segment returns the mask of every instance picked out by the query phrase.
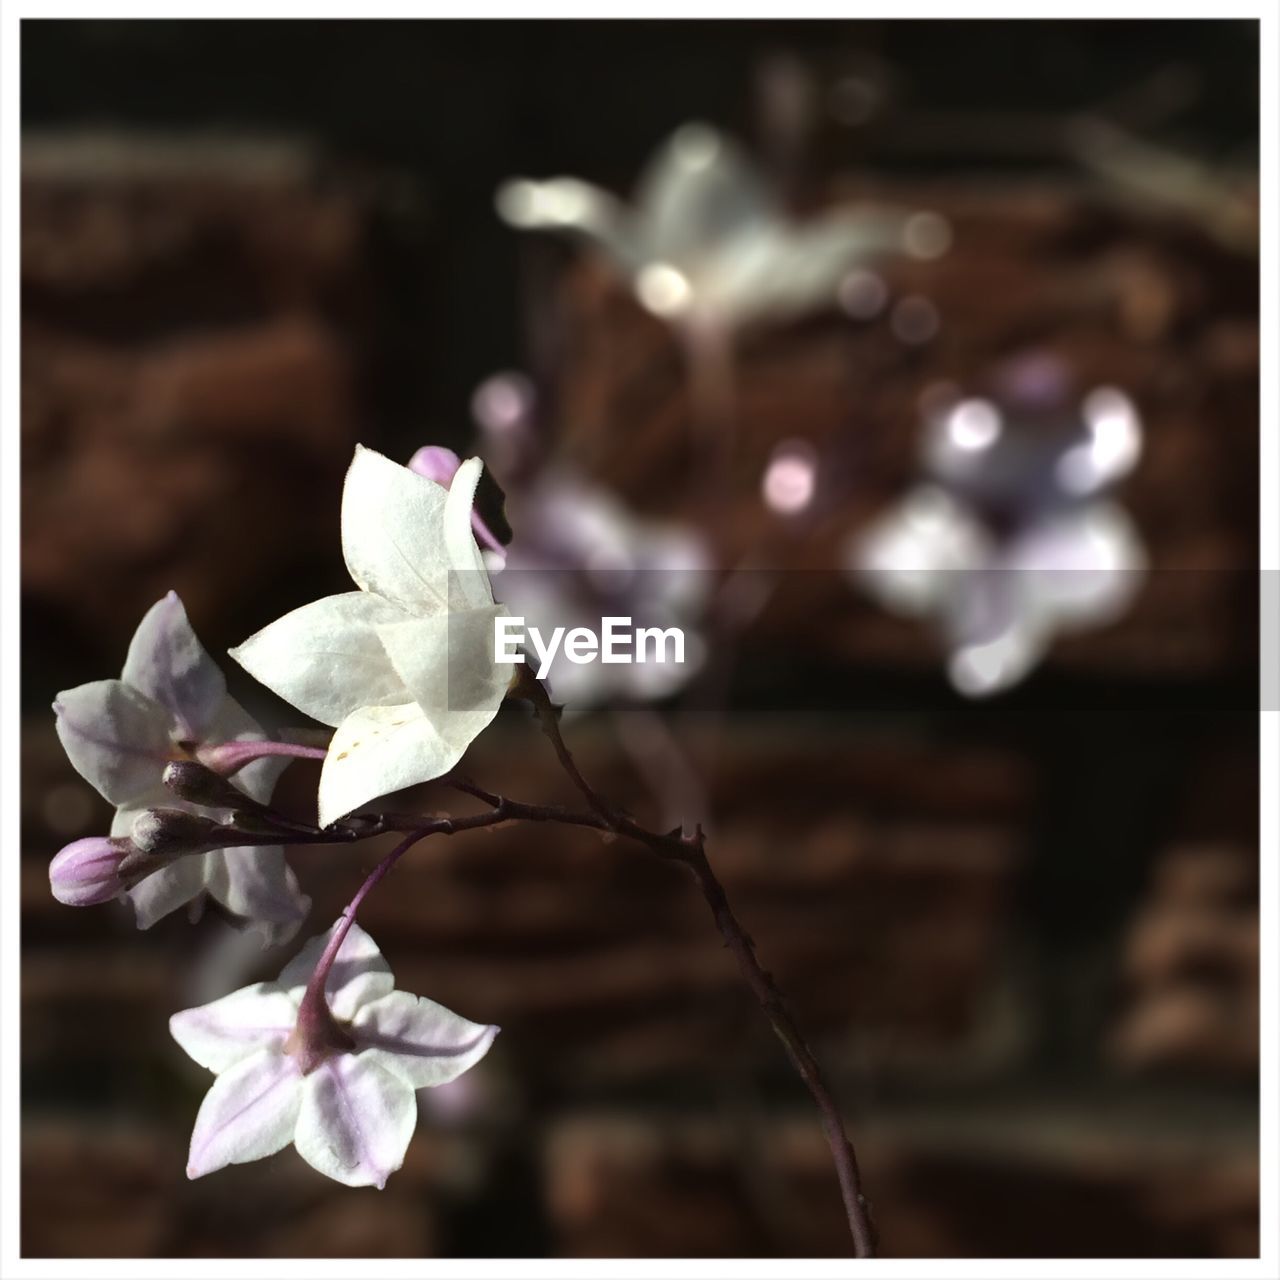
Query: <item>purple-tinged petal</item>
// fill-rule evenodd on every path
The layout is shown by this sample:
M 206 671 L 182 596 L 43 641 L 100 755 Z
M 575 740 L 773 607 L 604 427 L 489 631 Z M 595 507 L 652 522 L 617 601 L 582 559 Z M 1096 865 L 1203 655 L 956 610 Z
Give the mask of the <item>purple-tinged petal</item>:
M 322 1174 L 349 1186 L 376 1186 L 381 1190 L 390 1174 L 400 1168 L 418 1116 L 414 1091 L 404 1078 L 363 1055 L 338 1054 L 328 1060 L 305 1078 L 294 1140 L 299 1154 Z
M 205 861 L 211 854 L 181 856 L 128 890 L 128 896 L 133 905 L 138 929 L 148 929 L 163 917 L 199 897 L 205 889 Z
M 334 1016 L 339 1022 L 350 1022 L 362 1006 L 380 998 L 394 990 L 394 980 L 390 969 L 373 939 L 358 924 L 353 923 L 346 935 L 327 978 L 325 990 L 327 1001 Z M 335 929 L 339 927 L 340 921 L 323 934 L 310 940 L 282 971 L 278 981 L 296 1003 L 300 1000 L 324 949 Z
M 208 855 L 206 881 L 209 893 L 229 911 L 248 920 L 250 926 L 261 933 L 264 947 L 281 944 L 291 939 L 306 916 L 311 904 L 310 898 L 302 893 L 280 846 L 232 847 Z
M 265 982 L 245 987 L 210 1003 L 174 1014 L 169 1023 L 171 1034 L 184 1051 L 200 1065 L 216 1073 L 224 1072 L 237 1063 L 265 1048 L 281 1049 L 293 1028 L 297 1013 L 295 1005 L 277 983 Z
M 179 739 L 195 741 L 202 738 L 226 692 L 225 677 L 194 634 L 183 605 L 176 593 L 171 591 L 166 597 L 152 606 L 139 625 L 129 647 L 122 675 L 124 681 L 167 709 L 176 724 Z
M 263 1048 L 219 1074 L 202 1103 L 194 1127 L 187 1170 L 188 1178 L 197 1178 L 225 1166 L 265 1158 L 281 1150 L 293 1140 L 301 1103 L 302 1079 L 293 1059 L 271 1048 Z
M 85 684 L 59 694 L 54 704 L 58 736 L 73 766 L 106 800 L 115 805 L 128 804 L 158 784 L 161 771 L 172 749 L 167 712 L 158 704 L 120 680 L 108 679 Z
M 129 841 L 123 838 L 87 837 L 65 846 L 52 860 L 49 868 L 51 891 L 56 899 L 66 905 L 77 906 L 97 905 L 115 899 L 125 890 L 120 875 L 120 865 L 123 858 L 133 850 Z
M 398 990 L 360 1008 L 351 1026 L 362 1059 L 371 1059 L 403 1077 L 414 1089 L 443 1085 L 463 1074 L 486 1054 L 500 1028 L 471 1022 L 431 1000 Z
M 1026 594 L 1057 626 L 1101 626 L 1118 618 L 1135 595 L 1145 576 L 1146 555 L 1132 520 L 1120 506 L 1109 502 L 1095 502 L 1079 510 L 1047 514 L 1031 524 L 1006 547 L 1001 564 L 1007 575 L 1020 581 Z

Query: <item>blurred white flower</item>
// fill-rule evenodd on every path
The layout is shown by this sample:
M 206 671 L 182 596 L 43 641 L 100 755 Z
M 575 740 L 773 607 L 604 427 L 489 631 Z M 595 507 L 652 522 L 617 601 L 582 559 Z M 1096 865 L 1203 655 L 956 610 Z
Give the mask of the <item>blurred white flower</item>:
M 578 235 L 602 249 L 630 284 L 642 305 L 656 316 L 690 326 L 731 331 L 758 321 L 784 321 L 837 302 L 839 283 L 851 269 L 879 254 L 908 249 L 910 219 L 885 210 L 840 209 L 796 225 L 786 218 L 765 182 L 735 143 L 705 124 L 685 124 L 664 144 L 642 175 L 631 207 L 599 188 L 573 178 L 511 180 L 498 189 L 497 208 L 506 222 L 519 229 L 562 231 Z
M 145 614 L 131 642 L 120 679 L 99 680 L 59 693 L 54 704 L 58 736 L 74 768 L 117 810 L 110 829 L 113 837 L 129 837 L 139 816 L 154 808 L 196 812 L 196 807 L 179 800 L 161 781 L 165 766 L 172 760 L 195 759 L 201 751 L 229 743 L 266 740 L 261 728 L 226 691 L 225 678 L 193 633 L 180 598 L 172 591 Z M 147 928 L 167 914 L 207 893 L 235 915 L 248 919 L 266 943 L 285 941 L 295 933 L 310 905 L 286 863 L 282 848 L 257 846 L 218 849 L 176 858 L 127 889 L 140 928 Z M 255 800 L 266 803 L 288 759 L 280 756 L 252 761 L 238 772 L 234 785 Z M 57 897 L 70 901 L 70 877 L 88 874 L 84 853 L 90 842 L 80 842 L 79 857 L 64 849 L 54 880 Z
M 640 520 L 607 491 L 591 486 L 567 469 L 547 468 L 526 488 L 508 495 L 509 513 L 516 536 L 508 548 L 505 567 L 493 575 L 494 592 L 512 615 L 524 617 L 528 625 L 547 631 L 557 626 L 583 626 L 597 632 L 605 616 L 627 616 L 638 627 L 680 627 L 685 635 L 684 661 L 661 660 L 627 664 L 573 663 L 560 651 L 552 663 L 547 682 L 552 697 L 573 712 L 612 699 L 651 701 L 674 693 L 701 668 L 702 643 L 695 627 L 709 598 L 711 558 L 703 539 L 686 525 Z
M 447 488 L 358 445 L 345 483 L 341 516 L 344 558 L 358 591 L 328 597 L 297 609 L 251 637 L 231 654 L 255 677 L 305 713 L 336 728 L 323 768 L 319 790 L 319 821 L 326 826 L 371 799 L 435 778 L 454 766 L 474 738 L 492 721 L 509 687 L 514 667 L 494 660 L 493 622 L 505 610 L 493 601 L 488 575 L 472 532 L 472 503 L 483 465 L 474 457 L 461 464 Z
M 389 1175 L 400 1167 L 417 1122 L 416 1090 L 454 1081 L 488 1053 L 499 1028 L 470 1022 L 433 1001 L 394 989 L 393 975 L 373 940 L 358 925 L 350 924 L 326 975 L 323 996 L 332 1020 L 333 1043 L 322 1049 L 303 1043 L 296 1030 L 303 996 L 330 939 L 346 922 L 341 920 L 327 933 L 311 940 L 273 982 L 257 983 L 200 1007 L 179 1012 L 170 1019 L 171 1035 L 191 1058 L 217 1075 L 194 1121 L 187 1174 L 194 1179 L 229 1165 L 265 1158 L 293 1144 L 302 1158 L 324 1175 L 346 1185 L 383 1187 Z
M 1128 514 L 1101 493 L 1135 466 L 1141 449 L 1141 426 L 1134 407 L 1120 391 L 1104 387 L 1089 394 L 1079 410 L 1063 410 L 1047 370 L 1023 365 L 1005 400 L 963 399 L 939 407 L 926 425 L 922 458 L 928 477 L 851 544 L 850 567 L 864 587 L 886 607 L 905 616 L 932 619 L 939 626 L 948 650 L 948 675 L 956 690 L 973 698 L 997 693 L 1018 683 L 1041 661 L 1058 632 L 1100 626 L 1120 617 L 1138 590 L 1147 561 L 1141 540 Z

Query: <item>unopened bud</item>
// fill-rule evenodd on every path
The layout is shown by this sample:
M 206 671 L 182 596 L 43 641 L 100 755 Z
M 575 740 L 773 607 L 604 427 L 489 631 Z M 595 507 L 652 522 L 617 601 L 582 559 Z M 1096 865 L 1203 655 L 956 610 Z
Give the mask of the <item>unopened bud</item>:
M 442 446 L 427 445 L 418 449 L 408 463 L 408 469 L 448 489 L 462 464 L 458 454 L 452 450 Z M 474 507 L 471 513 L 472 529 L 479 542 L 505 560 L 506 551 L 502 539 L 498 538 L 481 517 Z M 502 517 L 499 527 L 505 530 L 505 538 L 510 541 L 511 531 Z
M 407 465 L 410 470 L 448 489 L 461 464 L 461 460 L 458 454 L 444 446 L 423 446 L 417 450 Z
M 243 807 L 259 807 L 253 800 L 214 770 L 194 760 L 175 760 L 165 766 L 162 777 L 165 786 L 181 799 L 204 807 L 237 809 Z
M 222 847 L 236 842 L 225 838 L 226 828 L 212 819 L 185 810 L 158 808 L 145 811 L 135 819 L 132 830 L 132 842 L 143 853 L 161 858 L 175 857 Z
M 52 859 L 49 870 L 51 890 L 57 901 L 70 906 L 91 906 L 114 900 L 127 886 L 120 867 L 124 859 L 137 852 L 129 838 L 87 837 L 73 842 L 65 847 Z

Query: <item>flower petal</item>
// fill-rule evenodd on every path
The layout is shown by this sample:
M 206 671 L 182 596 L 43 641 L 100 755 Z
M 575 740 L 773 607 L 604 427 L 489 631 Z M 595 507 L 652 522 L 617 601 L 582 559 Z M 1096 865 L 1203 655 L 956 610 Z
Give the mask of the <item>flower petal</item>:
M 414 1089 L 448 1083 L 469 1069 L 486 1054 L 500 1028 L 471 1022 L 434 1001 L 402 991 L 395 991 L 359 1009 L 352 1024 L 362 1059 L 374 1059 L 405 1078 Z
M 418 1116 L 413 1088 L 401 1077 L 365 1055 L 340 1054 L 329 1059 L 305 1078 L 294 1140 L 299 1154 L 319 1172 L 348 1186 L 376 1186 L 381 1190 L 390 1174 L 400 1168 Z
M 434 779 L 451 769 L 465 750 L 446 741 L 414 702 L 391 706 L 371 706 L 355 712 L 337 728 L 322 769 L 318 795 L 320 825 L 327 826 L 365 803 L 409 786 Z
M 74 768 L 112 804 L 127 804 L 156 784 L 172 748 L 167 710 L 121 680 L 108 679 L 88 683 L 58 694 L 54 706 L 58 736 Z
M 967 507 L 936 485 L 921 485 L 858 537 L 854 545 L 853 567 L 864 586 L 887 607 L 907 616 L 922 616 L 945 608 L 971 572 L 982 568 L 993 554 L 991 539 Z
M 277 846 L 227 848 L 208 855 L 206 882 L 210 894 L 230 912 L 245 919 L 261 933 L 264 947 L 281 944 L 291 939 L 306 916 L 311 904 L 310 898 L 302 892 L 281 848 Z
M 370 449 L 358 445 L 344 487 L 341 521 L 344 558 L 353 580 L 363 590 L 378 595 L 414 613 L 444 611 L 447 603 L 447 558 L 441 532 L 447 490 Z
M 263 1048 L 281 1048 L 292 1030 L 297 1016 L 296 1006 L 276 982 L 260 982 L 241 989 L 210 1003 L 173 1014 L 169 1022 L 171 1034 L 184 1051 L 200 1065 L 219 1074 Z
M 510 686 L 516 663 L 495 661 L 495 619 L 506 614 L 505 606 L 490 606 L 394 624 L 378 629 L 382 643 L 414 702 L 447 744 L 459 754 L 491 721 Z
M 123 680 L 168 710 L 178 728 L 181 740 L 200 740 L 227 690 L 223 673 L 195 636 L 180 598 L 172 591 L 147 612 L 132 638 L 122 673 Z
M 404 620 L 405 612 L 387 600 L 362 592 L 351 592 L 321 599 L 288 613 L 230 651 L 232 657 L 261 682 L 297 708 L 325 724 L 336 725 L 359 707 L 404 701 L 404 689 L 381 646 L 375 630 L 376 625 Z M 425 482 L 410 476 L 417 485 Z
M 131 837 L 134 822 L 145 810 L 161 807 L 175 808 L 195 812 L 195 807 L 178 799 L 162 785 L 157 777 L 151 786 L 128 805 L 118 807 L 112 819 L 110 827 L 110 835 L 114 837 L 120 836 Z
M 646 254 L 650 261 L 666 261 L 679 268 L 689 267 L 697 256 L 713 250 L 727 239 L 773 218 L 773 203 L 761 178 L 738 145 L 704 124 L 690 124 L 678 129 L 653 158 L 639 182 L 635 198 Z
M 475 492 L 483 469 L 481 459 L 473 457 L 463 462 L 454 475 L 446 497 L 443 516 L 443 535 L 450 568 L 449 583 L 449 598 L 451 610 L 459 607 L 476 608 L 492 605 L 493 599 L 487 571 L 472 530 L 472 516 Z
M 611 193 L 572 177 L 560 177 L 542 181 L 519 178 L 504 183 L 497 192 L 496 201 L 499 214 L 509 225 L 524 230 L 563 231 L 580 235 L 600 248 L 629 276 L 643 264 L 633 227 L 634 221 L 629 209 Z
M 394 980 L 389 966 L 372 938 L 358 923 L 353 923 L 345 936 L 326 981 L 325 994 L 334 1017 L 343 1023 L 352 1021 L 362 1006 L 379 999 L 393 990 Z M 278 982 L 296 1004 L 301 998 L 325 947 L 340 924 L 340 919 L 324 934 L 311 939 L 281 972 Z
M 197 1178 L 225 1166 L 264 1158 L 281 1150 L 292 1141 L 298 1122 L 303 1082 L 294 1060 L 272 1048 L 263 1048 L 231 1066 L 214 1081 L 199 1110 L 194 1127 L 187 1170 L 188 1178 Z
M 768 221 L 733 239 L 708 258 L 708 266 L 698 279 L 717 307 L 739 324 L 764 316 L 780 321 L 836 304 L 838 283 L 855 264 L 900 247 L 903 219 L 895 215 L 842 210 L 797 228 L 781 221 Z
M 206 860 L 210 854 L 184 856 L 155 872 L 130 889 L 127 894 L 134 908 L 138 929 L 148 929 L 163 917 L 196 898 L 206 889 Z
M 1027 590 L 1029 584 L 1023 575 L 992 566 L 948 575 L 956 580 L 942 617 L 951 652 L 947 671 L 956 690 L 969 697 L 988 697 L 1012 687 L 1024 678 L 1042 657 L 1050 640 L 1050 616 Z
M 1021 582 L 1025 593 L 1060 626 L 1101 625 L 1116 619 L 1128 605 L 1144 578 L 1146 557 L 1135 527 L 1123 509 L 1111 502 L 1097 502 L 1079 510 L 1047 514 L 1031 524 L 1010 544 L 1001 562 L 1007 574 Z

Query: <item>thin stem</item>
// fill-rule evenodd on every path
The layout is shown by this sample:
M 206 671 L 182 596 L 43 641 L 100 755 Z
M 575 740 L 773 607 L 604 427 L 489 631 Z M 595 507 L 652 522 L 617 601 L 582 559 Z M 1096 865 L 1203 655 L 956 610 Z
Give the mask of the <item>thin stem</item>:
M 701 484 L 717 504 L 726 504 L 732 492 L 732 472 L 735 450 L 735 391 L 734 336 L 731 326 L 717 318 L 701 315 L 688 320 L 679 330 L 685 352 L 689 378 L 690 412 L 695 457 L 706 467 Z
M 614 828 L 667 858 L 686 864 L 710 908 L 719 932 L 736 958 L 740 970 L 818 1108 L 824 1132 L 836 1170 L 856 1258 L 874 1257 L 876 1240 L 869 1202 L 862 1190 L 857 1156 L 844 1128 L 840 1113 L 816 1061 L 772 976 L 759 963 L 753 943 L 732 912 L 725 890 L 715 875 L 705 854 L 705 836 L 699 827 L 692 836 L 683 836 L 678 829 L 665 835 L 649 831 L 625 817 L 615 816 Z M 543 717 L 543 726 L 571 778 L 599 813 L 611 813 L 582 776 L 560 734 L 555 713 Z
M 560 733 L 558 710 L 552 703 L 544 686 L 530 671 L 526 664 L 519 668 L 514 695 L 531 701 L 544 732 L 550 741 L 563 768 L 594 811 L 601 816 L 610 827 L 617 828 L 622 819 L 603 798 L 596 793 L 579 770 Z
M 358 889 L 350 902 L 343 911 L 338 924 L 320 957 L 309 981 L 302 1003 L 323 1002 L 324 985 L 340 950 L 355 920 L 356 913 L 367 896 L 381 881 L 404 854 L 422 839 L 431 834 L 431 830 L 421 829 L 413 832 L 400 841 L 375 867 Z
M 691 411 L 695 431 L 703 444 L 712 448 L 723 444 L 720 438 L 731 430 L 734 413 L 733 339 L 730 330 L 721 322 L 700 318 L 685 325 L 681 330 L 689 368 Z
M 230 776 L 253 761 L 266 757 L 287 757 L 316 760 L 324 760 L 327 754 L 327 748 L 307 746 L 294 743 L 253 740 L 245 740 L 224 743 L 199 749 L 197 755 L 200 762 L 223 777 Z
M 711 910 L 720 933 L 737 960 L 739 968 L 819 1110 L 824 1134 L 831 1153 L 857 1258 L 875 1257 L 876 1235 L 869 1202 L 864 1193 L 856 1154 L 843 1125 L 840 1112 L 820 1069 L 772 975 L 760 965 L 753 942 L 734 916 L 725 892 L 707 860 L 699 832 L 695 855 L 686 863 Z
M 375 867 L 358 889 L 341 916 L 338 924 L 319 958 L 300 1003 L 296 1034 L 304 1056 L 304 1073 L 325 1048 L 348 1038 L 335 1024 L 324 994 L 327 977 L 365 899 L 409 849 L 430 835 L 491 826 L 507 820 L 505 803 L 499 800 L 489 812 L 460 818 L 416 819 L 412 829 Z M 375 819 L 375 826 L 382 830 L 396 829 L 386 818 Z

